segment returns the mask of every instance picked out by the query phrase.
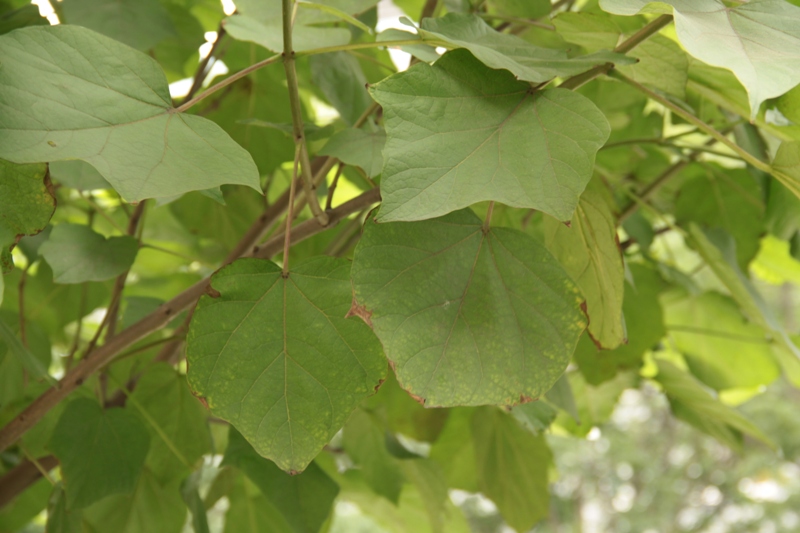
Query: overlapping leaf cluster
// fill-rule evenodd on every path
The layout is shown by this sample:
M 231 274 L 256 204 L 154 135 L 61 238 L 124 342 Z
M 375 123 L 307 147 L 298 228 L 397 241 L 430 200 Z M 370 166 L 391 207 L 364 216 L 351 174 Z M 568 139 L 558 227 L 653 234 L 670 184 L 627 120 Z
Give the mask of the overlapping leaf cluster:
M 0 531 L 17 531 L 46 508 L 48 531 L 178 532 L 188 520 L 195 531 L 469 531 L 469 523 L 448 497 L 449 489 L 483 493 L 515 531 L 527 531 L 548 514 L 553 465 L 547 429 L 581 438 L 608 420 L 623 390 L 648 384 L 664 393 L 675 416 L 736 450 L 755 445 L 775 446 L 776 437 L 734 408 L 780 378 L 800 387 L 800 355 L 791 325 L 759 291 L 764 284 L 800 283 L 800 7 L 784 0 L 632 2 L 469 1 L 397 0 L 406 28 L 379 32 L 377 0 L 241 1 L 227 15 L 217 0 L 64 0 L 55 6 L 60 25 L 49 25 L 21 1 L 0 1 L 0 391 L 2 470 L 9 489 L 0 488 Z M 398 71 L 387 49 L 410 53 L 410 67 Z M 340 511 L 339 501 L 360 507 L 359 519 Z M 291 50 L 282 31 L 292 27 Z

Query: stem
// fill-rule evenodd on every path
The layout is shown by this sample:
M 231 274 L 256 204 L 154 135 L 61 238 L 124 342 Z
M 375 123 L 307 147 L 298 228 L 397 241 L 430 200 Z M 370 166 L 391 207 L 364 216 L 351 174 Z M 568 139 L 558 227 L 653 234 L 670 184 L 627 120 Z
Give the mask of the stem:
M 304 135 L 304 124 L 302 116 L 302 109 L 299 94 L 299 87 L 296 70 L 292 39 L 293 13 L 294 0 L 282 0 L 283 38 L 284 45 L 283 58 L 289 96 L 293 127 L 293 135 L 297 151 L 295 161 L 302 160 L 301 173 L 303 180 L 303 185 L 307 201 L 312 212 L 322 225 L 327 224 L 327 216 L 322 209 L 316 196 L 311 171 L 311 166 Z M 286 227 L 291 226 L 290 220 Z M 290 211 L 292 202 L 290 198 Z
M 653 91 L 616 71 L 614 71 L 609 75 L 622 81 L 644 93 L 651 99 L 658 102 L 671 111 L 729 148 L 736 153 L 739 157 L 752 166 L 760 170 L 769 174 L 775 173 L 769 164 L 759 159 L 740 147 L 723 134 L 705 122 Z
M 347 51 L 365 49 L 380 47 L 396 47 L 417 45 L 424 44 L 434 47 L 452 48 L 452 44 L 442 41 L 432 40 L 419 39 L 412 39 L 388 41 L 378 41 L 357 43 L 353 43 L 342 45 L 325 47 L 295 52 L 295 57 L 300 57 L 342 51 Z
M 220 82 L 213 85 L 192 99 L 183 103 L 178 107 L 174 109 L 174 112 L 184 112 L 199 102 L 211 95 L 245 77 L 251 73 L 259 69 L 276 62 L 281 59 L 282 55 L 278 54 L 256 63 L 244 69 L 233 74 Z
M 24 295 L 28 272 L 32 263 L 28 263 L 21 273 L 20 280 L 18 286 L 18 298 L 19 332 L 21 342 L 26 348 L 30 347 L 28 345 L 26 333 L 25 310 L 25 300 Z
M 693 159 L 684 161 L 680 161 L 667 169 L 659 176 L 655 179 L 637 195 L 640 200 L 645 201 L 651 197 L 666 183 L 675 176 L 679 174 Z M 627 206 L 621 213 L 617 222 L 621 223 L 637 211 L 640 206 L 640 203 L 634 201 Z
M 340 163 L 332 183 L 329 188 L 326 203 L 326 211 L 331 209 L 333 197 L 338 184 L 339 179 L 343 171 L 345 165 L 344 163 Z
M 613 52 L 622 53 L 627 53 L 670 23 L 674 18 L 670 15 L 662 15 L 652 21 L 615 48 Z M 593 68 L 583 73 L 574 76 L 564 81 L 559 87 L 567 89 L 576 89 L 586 83 L 601 75 L 605 74 L 611 71 L 614 65 L 610 62 Z
M 490 225 L 495 203 L 494 201 L 490 201 L 487 211 L 486 217 L 483 224 L 483 233 L 488 234 L 490 230 Z
M 302 149 L 302 145 L 297 145 L 295 151 L 292 179 L 290 184 L 289 199 L 287 214 L 285 225 L 282 274 L 285 279 L 289 274 L 289 253 L 291 238 L 291 232 L 293 217 L 293 207 L 295 194 L 295 190 L 298 174 L 298 168 L 300 156 Z
M 420 16 L 420 21 L 425 18 L 432 17 L 437 12 L 439 5 L 439 0 L 427 0 L 422 9 Z
M 192 85 L 188 93 L 184 98 L 183 102 L 186 102 L 192 99 L 192 98 L 201 87 L 211 68 L 207 68 L 211 59 L 217 60 L 216 54 L 225 34 L 226 36 L 226 31 L 222 23 L 220 22 L 217 32 L 217 38 L 207 56 L 201 60 L 196 70 Z

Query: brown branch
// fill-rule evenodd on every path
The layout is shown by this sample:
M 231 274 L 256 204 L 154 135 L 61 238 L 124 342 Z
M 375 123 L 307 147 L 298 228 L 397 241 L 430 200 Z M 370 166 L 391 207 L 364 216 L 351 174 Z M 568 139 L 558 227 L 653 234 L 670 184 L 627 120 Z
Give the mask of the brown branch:
M 163 304 L 158 309 L 116 335 L 87 355 L 53 387 L 44 392 L 0 430 L 0 451 L 7 449 L 40 420 L 47 413 L 77 388 L 88 378 L 115 358 L 118 353 L 150 334 L 166 326 L 176 315 L 192 306 L 206 291 L 209 285 L 209 278 L 205 278 Z M 292 232 L 292 243 L 296 243 L 332 227 L 340 220 L 380 200 L 379 189 L 374 189 L 328 212 L 330 222 L 325 226 L 320 225 L 315 218 L 295 226 Z M 279 236 L 270 240 L 261 247 L 256 247 L 251 255 L 258 257 L 271 257 L 281 250 L 284 237 Z M 248 243 L 243 249 L 250 250 L 256 243 Z
M 0 508 L 11 502 L 15 497 L 43 476 L 33 461 L 24 460 L 0 478 Z M 51 470 L 57 466 L 58 462 L 55 456 L 51 455 L 37 459 L 39 465 L 47 471 Z
M 226 35 L 226 31 L 221 21 L 217 31 L 217 38 L 207 56 L 201 60 L 196 70 L 191 88 L 184 98 L 183 102 L 190 101 L 200 88 L 210 72 L 209 63 L 213 58 L 216 63 L 217 58 L 216 55 L 224 36 Z

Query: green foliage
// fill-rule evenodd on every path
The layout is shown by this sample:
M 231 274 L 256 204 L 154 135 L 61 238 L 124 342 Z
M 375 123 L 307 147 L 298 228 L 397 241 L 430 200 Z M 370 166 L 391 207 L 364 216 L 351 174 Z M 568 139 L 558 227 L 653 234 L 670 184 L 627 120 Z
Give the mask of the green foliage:
M 544 533 L 582 529 L 590 507 L 617 509 L 597 530 L 712 530 L 759 477 L 752 466 L 797 460 L 800 445 L 791 407 L 800 379 L 797 308 L 800 262 L 800 6 L 783 0 L 701 1 L 395 0 L 409 30 L 386 29 L 377 0 L 239 0 L 229 16 L 217 0 L 54 1 L 53 27 L 25 0 L 0 1 L 0 531 L 171 533 L 263 532 L 495 533 L 503 528 Z M 746 480 L 670 470 L 687 446 L 698 464 L 720 457 L 714 469 L 749 474 Z M 409 68 L 397 69 L 395 50 L 411 54 Z M 715 488 L 725 492 L 725 504 L 707 503 Z

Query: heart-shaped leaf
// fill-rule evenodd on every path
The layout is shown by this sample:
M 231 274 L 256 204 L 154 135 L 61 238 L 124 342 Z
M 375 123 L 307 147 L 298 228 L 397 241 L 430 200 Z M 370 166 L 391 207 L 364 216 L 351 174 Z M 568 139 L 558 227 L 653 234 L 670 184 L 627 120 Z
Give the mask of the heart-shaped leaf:
M 152 197 L 164 197 L 231 184 L 248 185 L 260 191 L 259 175 L 251 156 L 214 123 L 203 118 L 176 112 L 173 107 L 164 73 L 153 59 L 114 40 L 78 26 L 28 27 L 0 37 L 0 100 L 3 112 L 0 121 L 0 156 L 16 163 L 30 163 L 81 159 L 94 166 L 125 200 L 132 202 Z
M 550 253 L 525 233 L 498 227 L 484 233 L 480 220 L 468 209 L 434 220 L 411 223 L 368 223 L 355 253 L 352 275 L 357 305 L 356 312 L 370 321 L 396 371 L 399 383 L 428 406 L 500 404 L 509 405 L 536 399 L 553 385 L 565 369 L 587 322 L 580 309 L 582 300 L 576 286 Z
M 205 398 L 213 413 L 231 422 L 261 455 L 271 459 L 285 471 L 302 471 L 343 425 L 360 400 L 373 393 L 384 377 L 387 367 L 378 340 L 361 321 L 345 318 L 352 301 L 348 261 L 321 257 L 297 264 L 285 279 L 280 268 L 266 260 L 242 259 L 216 273 L 212 279 L 214 295 L 202 297 L 193 318 L 187 339 L 188 380 L 196 394 Z
M 570 220 L 580 195 L 591 177 L 596 152 L 607 140 L 610 130 L 607 120 L 590 100 L 574 92 L 560 89 L 533 92 L 528 83 L 518 81 L 509 72 L 488 69 L 465 50 L 456 50 L 445 55 L 432 66 L 420 63 L 371 87 L 372 96 L 383 106 L 387 136 L 382 186 L 383 201 L 378 219 L 382 221 L 418 220 L 437 217 L 480 201 L 495 200 L 510 206 L 541 210 L 561 220 Z

